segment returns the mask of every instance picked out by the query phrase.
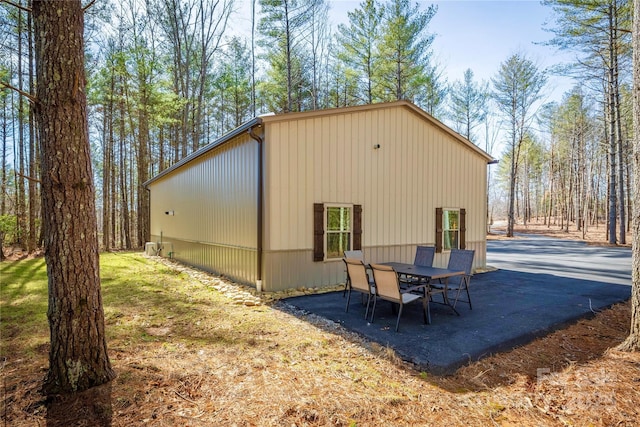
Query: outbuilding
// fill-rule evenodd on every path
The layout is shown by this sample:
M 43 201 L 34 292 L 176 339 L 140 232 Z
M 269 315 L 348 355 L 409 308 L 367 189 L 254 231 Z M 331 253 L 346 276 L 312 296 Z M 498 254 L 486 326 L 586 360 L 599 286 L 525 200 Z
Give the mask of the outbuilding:
M 363 249 L 366 262 L 402 261 L 412 263 L 417 245 L 436 245 L 435 266 L 446 266 L 450 248 L 475 249 L 474 268 L 482 268 L 486 265 L 487 165 L 495 161 L 491 156 L 410 102 L 398 102 L 257 117 L 183 159 L 145 183 L 150 193 L 150 219 L 152 239 L 163 255 L 266 291 L 300 287 L 320 287 L 345 282 L 345 268 L 341 259 L 345 249 Z

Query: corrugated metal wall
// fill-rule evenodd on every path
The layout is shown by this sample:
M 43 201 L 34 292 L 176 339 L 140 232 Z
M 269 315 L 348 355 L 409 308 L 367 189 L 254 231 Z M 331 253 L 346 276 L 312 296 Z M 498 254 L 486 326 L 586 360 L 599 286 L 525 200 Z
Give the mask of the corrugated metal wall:
M 344 281 L 344 267 L 342 262 L 312 262 L 313 228 L 313 203 L 344 203 L 361 204 L 363 208 L 363 247 L 368 261 L 412 261 L 417 244 L 435 244 L 435 207 L 466 208 L 467 248 L 476 250 L 475 267 L 484 267 L 486 262 L 486 178 L 487 160 L 452 136 L 427 121 L 409 108 L 395 106 L 388 108 L 358 109 L 332 115 L 303 115 L 286 117 L 265 117 L 265 143 L 267 171 L 265 189 L 265 289 L 279 289 L 298 286 L 320 286 Z M 437 254 L 434 265 L 446 265 L 448 254 Z
M 246 283 L 255 283 L 257 267 L 257 174 L 258 144 L 247 135 L 242 135 L 195 160 L 183 167 L 150 184 L 151 196 L 151 232 L 153 241 L 158 241 L 171 242 L 174 250 L 173 257 L 183 262 L 229 277 L 234 280 Z M 174 215 L 164 214 L 173 211 Z

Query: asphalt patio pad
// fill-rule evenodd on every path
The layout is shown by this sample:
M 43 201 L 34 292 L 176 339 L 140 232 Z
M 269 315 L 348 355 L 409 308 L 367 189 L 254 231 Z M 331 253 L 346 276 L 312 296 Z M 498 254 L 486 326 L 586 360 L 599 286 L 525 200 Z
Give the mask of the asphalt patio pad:
M 520 242 L 515 250 L 521 250 L 533 260 L 526 263 L 526 269 L 503 269 L 474 275 L 471 281 L 473 310 L 466 303 L 458 302 L 457 308 L 461 316 L 456 316 L 449 307 L 431 303 L 432 324 L 424 325 L 420 303 L 408 305 L 402 315 L 399 332 L 394 331 L 396 318 L 388 302 L 378 301 L 373 324 L 364 319 L 365 308 L 357 291 L 352 296 L 349 311 L 345 313 L 346 299 L 341 291 L 284 299 L 285 303 L 305 312 L 312 313 L 333 321 L 373 342 L 390 347 L 403 359 L 416 365 L 418 369 L 439 375 L 452 373 L 459 367 L 493 353 L 508 350 L 620 302 L 630 298 L 630 281 L 624 278 L 630 274 L 630 251 L 613 252 L 613 257 L 619 258 L 623 266 L 628 262 L 628 272 L 615 268 L 618 277 L 610 283 L 603 281 L 603 275 L 591 273 L 586 265 L 582 270 L 582 278 L 573 267 L 569 275 L 558 269 L 549 270 L 546 260 L 534 260 L 530 255 L 535 247 Z M 574 264 L 576 257 L 588 264 L 594 262 L 588 253 L 581 255 L 575 251 L 592 251 L 596 257 L 610 256 L 574 241 L 569 247 L 558 246 L 559 254 L 551 253 L 547 254 L 556 260 L 567 250 Z M 505 246 L 491 241 L 489 253 L 493 250 L 498 254 Z M 533 272 L 536 262 L 543 262 L 548 268 L 537 270 L 545 273 Z M 497 256 L 493 259 L 497 264 L 508 265 Z M 536 238 L 531 244 L 550 244 Z M 610 260 L 603 268 L 611 268 Z M 599 280 L 589 280 L 584 277 L 595 277 Z M 513 251 L 507 256 L 512 259 Z

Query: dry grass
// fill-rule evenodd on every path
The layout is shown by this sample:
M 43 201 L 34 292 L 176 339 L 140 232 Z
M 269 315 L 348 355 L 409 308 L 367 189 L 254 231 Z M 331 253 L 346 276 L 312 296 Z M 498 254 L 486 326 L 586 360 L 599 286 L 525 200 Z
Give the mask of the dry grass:
M 550 223 L 545 224 L 542 219 L 537 219 L 525 224 L 519 223 L 514 226 L 514 233 L 545 235 L 545 236 L 563 239 L 580 240 L 587 242 L 587 244 L 609 246 L 607 235 L 606 224 L 588 225 L 585 229 L 578 230 L 575 224 L 569 224 L 568 228 L 558 220 L 552 219 Z M 491 226 L 492 233 L 488 234 L 488 239 L 495 240 L 506 238 L 504 234 L 506 227 L 506 221 L 501 221 L 499 225 Z M 620 239 L 617 235 L 618 246 L 631 247 L 631 232 L 627 231 L 625 235 L 625 244 L 620 244 Z M 515 238 L 522 238 L 516 235 Z
M 400 360 L 391 349 L 368 343 L 329 321 L 264 305 L 252 307 L 234 304 L 231 299 L 204 285 L 199 275 L 180 276 L 185 288 L 179 291 L 163 288 L 168 297 L 191 298 L 192 312 L 175 311 L 148 317 L 123 310 L 108 312 L 110 356 L 119 377 L 103 388 L 46 403 L 38 391 L 47 365 L 47 345 L 41 345 L 29 354 L 20 353 L 20 336 L 3 337 L 3 421 L 9 426 L 59 425 L 168 426 L 428 426 L 457 425 L 552 426 L 559 425 L 632 426 L 640 419 L 640 354 L 609 351 L 627 336 L 630 320 L 630 303 L 621 304 L 510 352 L 493 355 L 463 368 L 450 377 L 436 377 L 417 371 Z M 135 315 L 141 329 L 136 334 L 125 328 Z M 165 275 L 156 273 L 157 280 L 165 280 Z

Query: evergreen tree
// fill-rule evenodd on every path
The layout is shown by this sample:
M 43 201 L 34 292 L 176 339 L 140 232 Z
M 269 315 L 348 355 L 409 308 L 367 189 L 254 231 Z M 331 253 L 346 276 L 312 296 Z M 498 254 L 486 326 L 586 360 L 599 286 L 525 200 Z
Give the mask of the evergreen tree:
M 268 103 L 271 110 L 281 112 L 300 111 L 308 94 L 306 86 L 304 61 L 306 53 L 302 48 L 303 32 L 307 30 L 310 20 L 310 11 L 315 0 L 260 0 L 263 16 L 260 21 L 258 28 L 263 37 L 261 45 L 267 49 L 266 56 L 269 66 L 267 82 L 262 88 L 269 99 Z
M 549 43 L 560 48 L 578 51 L 581 55 L 574 67 L 580 80 L 595 81 L 597 88 L 602 88 L 603 102 L 608 130 L 609 148 L 609 243 L 616 244 L 617 216 L 620 215 L 620 242 L 625 244 L 625 235 L 624 148 L 620 102 L 620 75 L 622 58 L 629 54 L 629 40 L 631 16 L 629 0 L 544 0 L 543 4 L 552 7 L 556 16 L 555 26 L 551 29 L 555 36 Z
M 413 101 L 435 118 L 441 119 L 444 113 L 443 108 L 445 101 L 449 91 L 447 86 L 447 82 L 444 76 L 444 70 L 434 64 L 429 64 L 425 69 L 425 73 L 418 79 L 417 84 L 420 89 Z
M 376 75 L 380 60 L 378 50 L 377 41 L 380 37 L 383 8 L 379 6 L 376 0 L 365 0 L 358 8 L 348 13 L 349 25 L 341 24 L 338 27 L 337 39 L 341 49 L 339 56 L 340 60 L 349 67 L 356 71 L 360 82 L 360 102 L 370 104 L 374 102 L 374 94 L 377 86 Z
M 525 137 L 529 131 L 535 115 L 533 107 L 541 98 L 541 92 L 546 82 L 546 77 L 544 73 L 538 70 L 533 62 L 521 54 L 514 54 L 501 64 L 497 75 L 492 79 L 494 88 L 493 95 L 497 106 L 503 115 L 508 125 L 507 133 L 509 139 L 507 149 L 511 152 L 510 165 L 510 177 L 508 215 L 507 236 L 512 238 L 515 219 L 515 210 L 516 180 L 520 157 L 520 151 Z
M 438 9 L 432 5 L 422 12 L 417 4 L 412 6 L 408 0 L 391 0 L 384 8 L 384 16 L 379 51 L 381 62 L 377 72 L 377 79 L 380 83 L 379 98 L 384 101 L 399 100 L 414 100 L 424 88 L 420 86 L 425 80 L 425 75 L 429 71 L 430 47 L 434 37 L 427 32 L 429 23 Z
M 216 77 L 213 83 L 214 90 L 210 95 L 217 106 L 217 119 L 220 125 L 218 134 L 222 134 L 240 125 L 252 116 L 251 86 L 252 82 L 250 71 L 245 65 L 250 62 L 250 52 L 246 43 L 237 37 L 233 37 L 225 50 L 225 55 L 218 68 Z
M 467 69 L 464 73 L 464 77 L 463 81 L 457 81 L 453 83 L 450 92 L 450 101 L 451 119 L 454 124 L 454 129 L 468 139 L 475 141 L 473 131 L 478 125 L 484 121 L 485 115 L 485 105 L 487 101 L 488 93 L 488 89 L 486 85 L 483 87 L 473 80 L 473 73 L 471 69 Z

